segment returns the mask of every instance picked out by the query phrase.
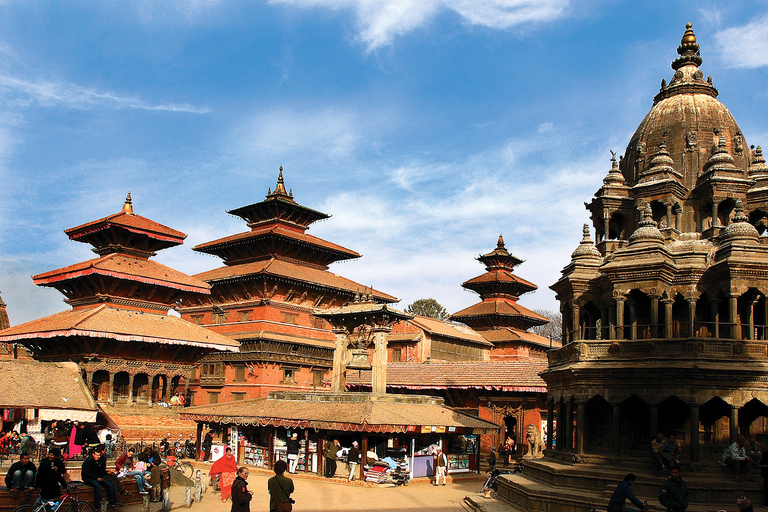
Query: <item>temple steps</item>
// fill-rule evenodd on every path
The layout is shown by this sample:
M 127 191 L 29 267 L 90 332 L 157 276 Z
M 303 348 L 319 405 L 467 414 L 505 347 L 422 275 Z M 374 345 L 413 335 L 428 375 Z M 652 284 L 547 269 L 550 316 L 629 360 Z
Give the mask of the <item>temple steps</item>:
M 614 489 L 628 472 L 636 473 L 638 479 L 632 489 L 641 501 L 647 498 L 652 510 L 662 510 L 658 501 L 658 492 L 667 476 L 656 477 L 641 461 L 622 461 L 622 465 L 571 463 L 548 459 L 524 460 L 524 473 L 501 476 L 498 496 L 521 510 L 536 512 L 588 512 L 593 508 L 603 511 Z M 732 472 L 724 470 L 718 466 L 715 470 L 690 471 L 683 467 L 683 477 L 688 487 L 691 505 L 688 510 L 692 512 L 716 511 L 722 509 L 733 509 L 736 498 L 746 494 L 753 502 L 761 503 L 763 494 L 762 482 L 759 476 L 755 481 L 736 483 Z

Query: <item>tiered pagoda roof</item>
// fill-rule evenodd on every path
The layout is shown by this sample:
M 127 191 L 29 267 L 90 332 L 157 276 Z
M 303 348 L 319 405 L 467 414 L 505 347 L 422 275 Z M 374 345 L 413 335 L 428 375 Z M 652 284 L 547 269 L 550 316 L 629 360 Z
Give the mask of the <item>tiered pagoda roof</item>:
M 531 327 L 548 323 L 548 319 L 516 303 L 520 295 L 536 290 L 537 286 L 513 274 L 512 270 L 523 261 L 509 253 L 505 247 L 503 238 L 500 234 L 496 249 L 476 259 L 485 264 L 487 272 L 462 284 L 462 286 L 479 294 L 483 301 L 451 315 L 451 319 L 462 322 L 479 331 L 504 328 L 524 331 Z
M 183 296 L 210 294 L 210 285 L 204 282 L 149 259 L 156 251 L 184 243 L 185 234 L 135 214 L 129 193 L 122 210 L 118 213 L 65 231 L 72 240 L 91 244 L 98 258 L 33 276 L 34 284 L 56 288 L 74 309 L 0 331 L 0 342 L 21 342 L 39 357 L 55 359 L 75 354 L 79 356 L 98 356 L 104 347 L 104 341 L 83 341 L 88 339 L 99 340 L 111 339 L 115 342 L 136 342 L 199 347 L 188 356 L 212 350 L 236 350 L 237 342 L 167 314 Z M 110 347 L 109 353 L 117 356 L 121 349 Z M 64 338 L 72 341 L 71 345 L 61 342 Z M 135 349 L 131 353 L 137 356 L 141 350 Z M 155 360 L 160 354 L 153 350 Z

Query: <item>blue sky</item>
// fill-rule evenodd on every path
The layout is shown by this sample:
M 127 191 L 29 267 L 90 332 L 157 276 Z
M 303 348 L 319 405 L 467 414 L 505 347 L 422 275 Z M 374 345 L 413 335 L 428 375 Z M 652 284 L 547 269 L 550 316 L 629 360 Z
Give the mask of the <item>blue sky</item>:
M 509 250 L 526 261 L 517 272 L 540 288 L 520 300 L 530 308 L 557 309 L 551 286 L 579 242 L 588 202 L 610 167 L 609 149 L 623 153 L 632 133 L 650 108 L 662 78 L 672 79 L 671 65 L 686 22 L 692 22 L 701 47 L 704 74 L 712 74 L 722 102 L 733 112 L 749 144 L 768 144 L 768 2 L 476 0 L 141 0 L 56 2 L 0 0 L 0 241 L 0 289 L 13 325 L 68 308 L 55 290 L 34 287 L 29 276 L 93 257 L 88 246 L 69 241 L 62 230 L 118 211 L 130 189 L 136 212 L 189 234 L 183 246 L 161 252 L 157 260 L 192 275 L 219 265 L 219 260 L 190 250 L 198 243 L 245 230 L 245 224 L 224 211 L 262 200 L 283 164 L 286 182 L 300 203 L 333 215 L 309 232 L 362 253 L 362 259 L 332 265 L 332 271 L 400 297 L 402 307 L 419 298 L 434 297 L 453 313 L 478 299 L 459 285 L 484 271 L 474 257 L 491 250 L 502 232 Z

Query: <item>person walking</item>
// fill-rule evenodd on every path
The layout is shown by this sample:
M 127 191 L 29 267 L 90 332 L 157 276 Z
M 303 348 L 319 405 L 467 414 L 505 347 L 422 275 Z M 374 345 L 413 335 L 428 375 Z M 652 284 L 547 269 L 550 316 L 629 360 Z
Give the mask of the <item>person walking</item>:
M 447 481 L 446 474 L 447 476 L 447 464 L 448 462 L 446 454 L 442 452 L 441 448 L 437 446 L 436 453 L 436 475 L 435 486 L 441 485 L 440 484 L 441 475 L 443 481 L 442 485 L 445 486 Z
M 661 488 L 659 496 L 659 500 L 662 506 L 665 507 L 667 512 L 685 512 L 688 506 L 687 486 L 681 477 L 679 466 L 672 466 L 670 469 L 670 475 Z
M 329 438 L 325 443 L 323 449 L 323 455 L 325 459 L 325 469 L 324 474 L 325 478 L 331 478 L 335 475 L 336 469 L 336 464 L 335 455 L 337 448 L 335 444 Z
M 231 487 L 231 499 L 232 501 L 231 512 L 250 512 L 250 503 L 252 499 L 253 492 L 248 490 L 247 483 L 249 472 L 248 468 L 244 467 L 240 467 L 237 471 L 237 475 Z
M 356 470 L 359 463 L 360 457 L 360 452 L 357 441 L 353 441 L 352 446 L 348 453 L 348 468 L 349 470 L 348 481 L 353 481 L 355 476 Z
M 625 506 L 626 500 L 628 500 L 640 510 L 644 511 L 648 509 L 639 499 L 635 497 L 631 490 L 631 486 L 635 483 L 637 478 L 635 474 L 630 473 L 624 476 L 623 482 L 619 483 L 610 499 L 608 507 L 608 512 L 633 512 L 632 508 Z
M 287 441 L 287 446 L 288 470 L 290 474 L 295 474 L 298 461 L 299 454 L 300 448 L 300 443 L 298 439 L 297 433 L 294 432 L 291 436 Z
M 287 463 L 282 460 L 278 460 L 274 466 L 275 475 L 268 480 L 268 491 L 270 495 L 270 512 L 290 512 L 294 501 L 289 497 L 295 491 L 293 482 L 290 478 L 283 476 L 287 468 Z

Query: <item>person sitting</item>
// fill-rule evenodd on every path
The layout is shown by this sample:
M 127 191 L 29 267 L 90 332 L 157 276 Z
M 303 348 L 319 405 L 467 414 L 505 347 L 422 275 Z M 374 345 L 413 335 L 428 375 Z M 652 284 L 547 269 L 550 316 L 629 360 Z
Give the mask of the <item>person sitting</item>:
M 630 473 L 625 476 L 623 480 L 616 488 L 610 499 L 608 507 L 608 512 L 632 512 L 632 508 L 625 506 L 626 500 L 628 500 L 636 506 L 639 510 L 644 511 L 648 509 L 639 499 L 635 497 L 631 490 L 631 486 L 635 483 L 637 479 L 636 475 Z
M 496 462 L 497 461 L 496 456 L 496 451 L 495 447 L 492 447 L 491 453 L 490 453 L 488 458 L 487 461 L 491 469 L 495 468 Z
M 752 459 L 752 464 L 758 467 L 762 458 L 761 445 L 757 440 L 755 433 L 750 433 L 748 437 L 747 441 L 745 445 L 745 450 L 746 456 Z
M 661 470 L 664 466 L 662 458 L 660 451 L 662 447 L 666 441 L 662 432 L 660 430 L 656 435 L 656 437 L 651 442 L 651 458 L 652 466 L 655 472 L 655 476 L 659 476 Z
M 686 512 L 688 505 L 688 499 L 687 486 L 681 477 L 679 466 L 672 466 L 670 469 L 670 476 L 660 489 L 659 500 L 662 506 L 666 507 L 666 512 Z
M 18 497 L 19 490 L 23 490 L 26 496 L 30 495 L 36 469 L 35 465 L 31 462 L 29 454 L 23 453 L 20 457 L 20 461 L 13 463 L 10 467 L 5 477 L 5 484 L 7 488 L 11 490 L 11 493 L 14 498 Z
M 745 475 L 744 480 L 748 481 L 752 480 L 749 474 L 749 464 L 753 460 L 747 456 L 745 451 L 746 439 L 743 435 L 738 435 L 736 441 L 731 444 L 722 454 L 720 461 L 721 467 L 733 467 L 737 477 L 736 481 L 739 482 L 743 481 L 741 475 Z
M 61 458 L 61 450 L 57 447 L 51 447 L 46 457 L 41 460 L 35 479 L 35 486 L 39 491 L 39 497 L 35 504 L 35 508 L 43 501 L 53 501 L 58 499 L 61 495 L 60 485 L 66 489 L 67 483 L 64 477 L 66 470 L 64 463 Z
M 102 452 L 95 450 L 85 459 L 82 465 L 81 477 L 84 482 L 94 488 L 94 495 L 96 511 L 100 508 L 102 496 L 102 485 L 108 496 L 110 506 L 116 506 L 119 502 L 114 488 L 111 483 L 103 477 L 107 474 L 100 466 L 98 462 L 102 455 Z
M 659 451 L 659 453 L 663 461 L 663 465 L 669 469 L 673 466 L 680 464 L 680 457 L 682 450 L 678 443 L 674 434 L 670 434 L 666 442 L 662 446 Z
M 133 477 L 137 483 L 138 492 L 142 494 L 147 494 L 147 489 L 151 488 L 144 478 L 144 471 L 137 470 L 133 459 L 134 455 L 134 449 L 131 447 L 124 453 L 117 458 L 115 462 L 116 469 L 118 470 L 118 478 Z

